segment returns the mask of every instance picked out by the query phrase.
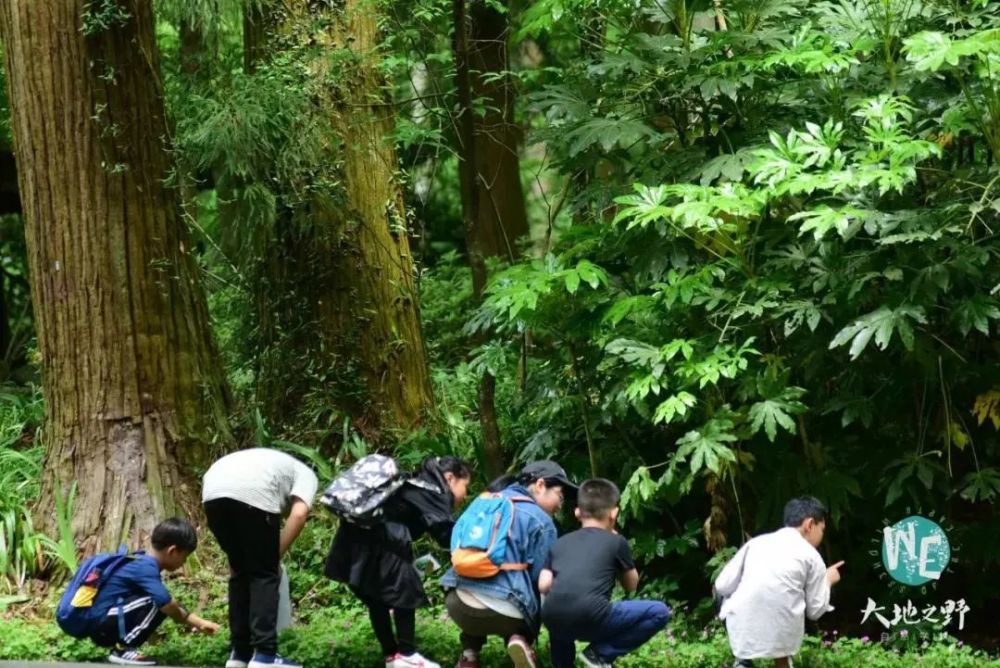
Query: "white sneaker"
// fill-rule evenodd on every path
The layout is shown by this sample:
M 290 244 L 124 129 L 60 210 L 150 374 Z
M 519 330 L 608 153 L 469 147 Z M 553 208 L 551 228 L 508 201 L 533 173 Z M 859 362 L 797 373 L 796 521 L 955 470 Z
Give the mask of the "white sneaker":
M 248 668 L 248 660 L 243 660 L 238 657 L 235 651 L 231 651 L 231 652 L 225 664 L 225 668 Z
M 387 661 L 386 668 L 441 668 L 440 664 L 434 662 L 417 653 L 408 656 L 400 654 L 396 654 L 391 663 Z
M 531 645 L 523 636 L 517 635 L 512 635 L 508 641 L 507 646 L 507 652 L 515 668 L 537 668 L 537 659 L 534 651 Z
M 155 666 L 157 661 L 133 649 L 114 649 L 107 658 L 108 663 L 126 666 Z

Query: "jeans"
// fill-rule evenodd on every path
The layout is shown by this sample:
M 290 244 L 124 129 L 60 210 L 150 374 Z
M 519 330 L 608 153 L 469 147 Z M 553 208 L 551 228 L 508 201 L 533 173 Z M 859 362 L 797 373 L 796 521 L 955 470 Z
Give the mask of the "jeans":
M 627 600 L 614 603 L 607 619 L 601 627 L 594 632 L 579 635 L 550 632 L 550 642 L 552 663 L 555 668 L 572 668 L 575 664 L 575 640 L 589 641 L 596 654 L 606 661 L 610 662 L 640 647 L 666 626 L 670 616 L 670 607 L 659 601 Z
M 209 527 L 227 556 L 230 565 L 229 594 L 229 619 L 232 648 L 239 657 L 250 657 L 253 650 L 266 655 L 277 654 L 277 621 L 280 575 L 280 516 L 232 499 L 223 498 L 205 502 L 205 511 Z

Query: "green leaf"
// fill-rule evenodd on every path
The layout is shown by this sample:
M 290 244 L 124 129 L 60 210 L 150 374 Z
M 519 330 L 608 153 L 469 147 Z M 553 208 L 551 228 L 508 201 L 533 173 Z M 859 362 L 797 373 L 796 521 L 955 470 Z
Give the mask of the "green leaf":
M 873 337 L 879 350 L 885 350 L 890 343 L 893 331 L 898 331 L 902 341 L 907 350 L 912 350 L 914 341 L 911 320 L 925 325 L 927 323 L 923 308 L 910 305 L 904 305 L 894 309 L 884 306 L 860 318 L 838 332 L 829 345 L 830 349 L 852 342 L 849 351 L 852 360 L 858 358 Z
M 904 50 L 907 60 L 912 63 L 917 71 L 937 71 L 946 61 L 951 65 L 957 65 L 959 59 L 953 48 L 950 38 L 942 33 L 934 31 L 924 31 L 904 40 Z
M 779 396 L 755 403 L 750 407 L 749 414 L 753 433 L 757 433 L 763 428 L 770 441 L 775 442 L 778 426 L 790 433 L 796 433 L 796 424 L 791 416 L 805 411 L 806 407 L 798 400 L 804 393 L 805 389 L 794 387 L 785 389 Z
M 968 474 L 962 480 L 960 493 L 961 497 L 971 502 L 993 502 L 1000 494 L 1000 471 L 994 468 L 984 468 L 979 471 Z
M 990 320 L 1000 320 L 1000 308 L 995 300 L 985 295 L 979 294 L 960 303 L 954 313 L 963 336 L 967 336 L 974 328 L 986 336 L 990 336 Z
M 653 420 L 654 424 L 666 423 L 670 423 L 677 417 L 683 417 L 687 415 L 689 409 L 693 407 L 697 402 L 696 398 L 688 392 L 682 391 L 668 398 L 658 406 L 654 415 Z
M 570 294 L 575 294 L 580 284 L 581 277 L 578 271 L 571 270 L 566 272 L 565 279 L 566 288 Z
M 674 459 L 679 461 L 688 460 L 692 474 L 697 474 L 703 467 L 717 474 L 721 472 L 721 467 L 724 462 L 736 462 L 736 453 L 727 444 L 738 440 L 732 432 L 733 425 L 730 420 L 723 418 L 714 418 L 703 425 L 701 429 L 689 431 L 677 441 L 679 447 Z
M 812 232 L 815 239 L 819 242 L 830 230 L 835 230 L 842 238 L 847 239 L 853 236 L 871 213 L 867 210 L 849 206 L 834 208 L 824 204 L 814 209 L 797 213 L 789 216 L 788 221 L 803 221 L 800 227 L 800 236 Z

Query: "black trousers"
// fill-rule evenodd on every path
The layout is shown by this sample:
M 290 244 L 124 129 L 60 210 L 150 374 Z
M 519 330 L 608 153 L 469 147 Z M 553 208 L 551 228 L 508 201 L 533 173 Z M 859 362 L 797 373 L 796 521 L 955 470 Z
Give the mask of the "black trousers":
M 391 615 L 388 607 L 380 603 L 365 602 L 369 612 L 369 617 L 375 634 L 385 657 L 393 656 L 397 653 L 409 656 L 416 652 L 415 633 L 415 609 L 398 608 L 394 609 Z M 395 622 L 395 634 L 393 630 L 393 618 Z
M 134 649 L 145 643 L 163 621 L 165 617 L 150 596 L 143 596 L 123 602 L 120 611 L 118 605 L 112 608 L 91 636 L 91 640 L 96 644 L 103 647 L 120 647 Z
M 209 501 L 204 504 L 209 527 L 227 556 L 230 564 L 229 597 L 229 620 L 232 648 L 240 657 L 249 657 L 254 650 L 264 654 L 272 655 L 277 653 L 277 627 L 278 593 L 280 578 L 280 516 L 232 499 L 224 498 Z

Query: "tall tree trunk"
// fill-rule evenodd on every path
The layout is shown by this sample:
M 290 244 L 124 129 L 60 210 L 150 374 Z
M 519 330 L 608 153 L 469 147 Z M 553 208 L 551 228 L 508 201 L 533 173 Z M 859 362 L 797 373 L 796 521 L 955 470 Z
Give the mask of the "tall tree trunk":
M 5 50 L 20 187 L 24 204 L 29 267 L 46 402 L 45 473 L 38 510 L 38 525 L 52 529 L 57 495 L 66 495 L 72 482 L 77 484 L 72 527 L 87 551 L 115 546 L 123 539 L 135 545 L 165 516 L 194 510 L 197 500 L 189 466 L 207 462 L 213 442 L 228 440 L 226 391 L 218 353 L 211 337 L 206 306 L 181 214 L 179 193 L 164 186 L 170 163 L 151 0 L 87 3 L 82 0 L 3 0 L 0 4 L 0 26 Z
M 278 10 L 272 3 L 265 0 L 256 0 L 244 3 L 242 19 L 243 37 L 243 53 L 244 71 L 251 75 L 255 70 L 257 65 L 266 55 L 268 34 L 274 29 L 277 19 L 276 15 Z
M 472 100 L 484 100 L 485 110 L 473 115 L 474 125 L 475 160 L 469 163 L 475 166 L 477 192 L 476 231 L 480 240 L 480 248 L 487 257 L 498 257 L 513 261 L 519 254 L 517 245 L 529 234 L 525 201 L 520 172 L 519 152 L 522 136 L 520 126 L 515 123 L 515 90 L 509 74 L 508 43 L 509 33 L 508 12 L 500 12 L 492 2 L 475 1 L 469 7 L 468 63 Z
M 334 290 L 323 303 L 321 322 L 333 348 L 344 353 L 355 349 L 375 415 L 383 425 L 408 429 L 417 426 L 434 403 L 421 328 L 415 266 L 409 244 L 408 221 L 399 174 L 399 165 L 392 139 L 394 107 L 390 104 L 386 83 L 380 68 L 377 4 L 367 0 L 345 0 L 333 36 L 335 43 L 355 55 L 350 74 L 341 73 L 330 98 L 334 124 L 343 143 L 343 171 L 346 199 L 334 220 L 335 247 L 330 257 Z
M 273 280 L 278 295 L 259 295 L 261 332 L 294 332 L 286 341 L 297 354 L 308 357 L 312 374 L 325 379 L 324 393 L 365 437 L 377 443 L 395 431 L 418 427 L 434 403 L 420 322 L 414 261 L 409 246 L 406 212 L 398 176 L 399 166 L 391 138 L 394 109 L 387 103 L 385 80 L 379 69 L 377 5 L 367 0 L 347 0 L 335 9 L 324 4 L 299 0 L 283 3 L 279 36 L 244 33 L 248 49 L 263 39 L 270 48 L 290 48 L 303 57 L 315 87 L 316 113 L 332 126 L 341 144 L 331 141 L 329 162 L 319 169 L 315 191 L 307 211 L 298 210 L 268 238 L 276 266 L 258 268 L 255 284 Z M 264 379 L 261 389 L 271 395 L 275 384 Z M 245 25 L 261 26 L 261 17 L 249 17 Z M 302 44 L 318 45 L 313 51 L 301 48 Z M 349 64 L 334 71 L 336 62 Z M 322 184 L 338 184 L 325 190 Z
M 7 356 L 11 343 L 11 333 L 9 316 L 6 295 L 6 272 L 0 266 L 0 382 L 5 379 L 7 370 L 6 368 Z
M 518 151 L 520 132 L 513 122 L 514 92 L 510 79 L 505 73 L 508 69 L 507 46 L 508 27 L 506 16 L 484 3 L 477 3 L 470 17 L 465 0 L 453 0 L 454 39 L 453 44 L 459 107 L 458 136 L 460 151 L 459 171 L 464 231 L 468 258 L 472 273 L 474 298 L 480 302 L 488 278 L 486 258 L 499 257 L 511 261 L 516 260 L 518 242 L 528 234 L 524 197 L 521 184 Z M 506 464 L 495 408 L 496 378 L 485 372 L 478 389 L 478 409 L 482 431 L 486 474 L 494 478 L 505 470 Z M 485 97 L 487 108 L 482 118 L 474 112 L 472 100 Z

